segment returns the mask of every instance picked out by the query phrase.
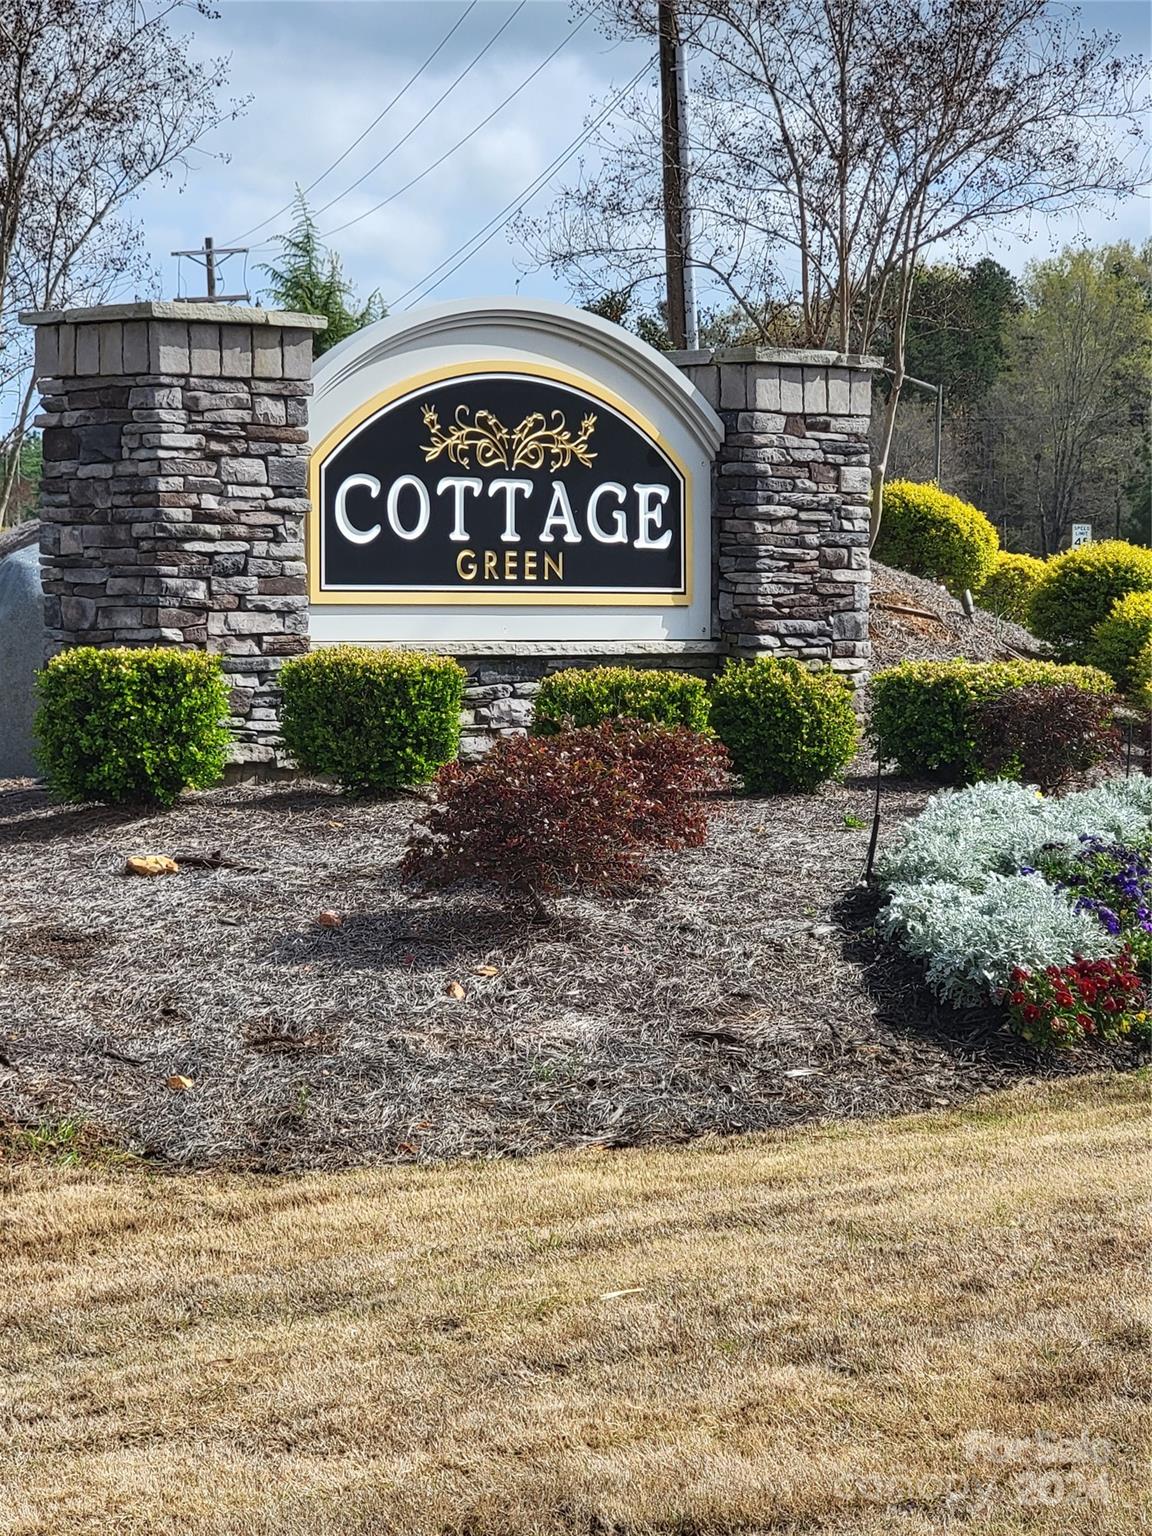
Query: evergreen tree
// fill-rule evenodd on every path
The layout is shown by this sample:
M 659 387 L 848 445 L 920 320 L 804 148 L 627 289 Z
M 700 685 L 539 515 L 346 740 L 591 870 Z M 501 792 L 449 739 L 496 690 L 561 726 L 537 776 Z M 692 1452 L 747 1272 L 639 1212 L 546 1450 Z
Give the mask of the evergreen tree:
M 906 342 L 906 361 L 908 373 L 944 386 L 946 405 L 950 408 L 970 406 L 983 398 L 996 382 L 1007 361 L 1009 328 L 1013 317 L 1023 303 L 1016 281 L 1004 267 L 988 257 L 967 268 L 945 265 L 925 265 L 916 271 Z
M 384 317 L 388 311 L 376 289 L 361 303 L 356 296 L 354 286 L 344 275 L 339 255 L 323 244 L 304 194 L 297 188 L 294 223 L 288 233 L 277 238 L 282 253 L 278 264 L 265 264 L 260 268 L 270 279 L 264 294 L 277 308 L 326 316 L 329 325 L 314 335 L 314 352 L 319 355 L 365 326 Z

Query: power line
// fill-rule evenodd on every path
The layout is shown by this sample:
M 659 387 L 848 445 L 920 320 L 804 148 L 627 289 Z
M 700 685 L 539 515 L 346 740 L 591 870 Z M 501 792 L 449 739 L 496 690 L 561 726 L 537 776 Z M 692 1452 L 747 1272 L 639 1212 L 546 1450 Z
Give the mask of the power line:
M 460 83 L 480 62 L 525 7 L 527 0 L 520 0 L 514 9 L 488 41 L 423 115 L 385 154 L 339 194 L 317 210 L 316 217 L 320 216 L 358 187 L 405 144 L 429 118 Z
M 479 0 L 471 1 L 437 45 L 415 72 L 372 121 L 350 145 L 317 177 L 303 191 L 304 197 L 330 175 L 383 119 L 425 72 L 474 9 Z M 294 206 L 294 198 L 277 211 L 235 238 L 236 243 L 277 220 Z
M 479 230 L 430 271 L 425 277 L 401 294 L 388 308 L 395 309 L 408 297 L 419 290 L 419 298 L 404 307 L 408 309 L 439 287 L 498 233 L 515 211 L 522 208 L 572 157 L 613 112 L 651 67 L 655 59 L 650 58 L 592 122 L 516 197 Z M 465 255 L 429 287 L 429 280 L 466 250 Z
M 517 86 L 468 133 L 416 176 L 371 208 L 324 233 L 319 238 L 326 240 L 362 221 L 397 199 L 430 174 L 474 137 L 538 76 L 560 51 L 570 43 L 591 18 L 589 11 L 576 25 L 523 81 Z

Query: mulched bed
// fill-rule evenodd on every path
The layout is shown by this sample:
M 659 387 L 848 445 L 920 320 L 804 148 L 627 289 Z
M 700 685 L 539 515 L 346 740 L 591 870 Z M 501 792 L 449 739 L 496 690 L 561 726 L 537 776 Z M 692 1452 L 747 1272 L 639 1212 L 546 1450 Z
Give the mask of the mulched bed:
M 970 618 L 959 601 L 939 584 L 872 561 L 870 632 L 873 671 L 909 660 L 949 660 L 960 657 L 973 661 L 988 661 L 1040 656 L 1051 654 L 1026 628 L 978 608 Z
M 321 786 L 237 787 L 189 797 L 171 814 L 136 816 L 95 808 L 58 808 L 31 784 L 0 785 L 0 1117 L 26 1125 L 79 1116 L 119 1143 L 168 1163 L 266 1169 L 523 1154 L 555 1146 L 616 1146 L 948 1105 L 1018 1079 L 1105 1066 L 1097 1054 L 1044 1059 L 1003 1033 L 994 1014 L 940 1008 L 902 957 L 873 938 L 874 897 L 859 886 L 868 840 L 870 784 L 862 777 L 809 798 L 725 801 L 709 848 L 668 860 L 666 881 L 622 902 L 561 901 L 554 923 L 534 927 L 475 895 L 416 898 L 398 886 L 394 869 L 419 802 L 354 803 Z M 127 855 L 219 851 L 244 867 L 186 867 L 180 875 L 147 879 L 122 874 Z M 886 829 L 924 804 L 926 787 L 891 781 L 884 791 Z M 316 923 L 325 908 L 343 915 L 335 929 Z M 167 1085 L 173 1074 L 193 1080 L 183 1092 Z

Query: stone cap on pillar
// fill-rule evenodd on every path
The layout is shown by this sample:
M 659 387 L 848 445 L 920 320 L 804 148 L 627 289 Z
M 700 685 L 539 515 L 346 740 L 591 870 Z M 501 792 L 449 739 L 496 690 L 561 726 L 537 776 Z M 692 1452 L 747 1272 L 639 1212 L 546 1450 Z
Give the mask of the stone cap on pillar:
M 179 301 L 143 301 L 81 308 L 21 312 L 19 319 L 36 330 L 35 372 L 37 379 L 179 377 L 303 380 L 311 377 L 312 333 L 327 327 L 326 316 L 226 304 Z
M 667 352 L 664 356 L 678 367 L 695 367 L 713 364 L 764 364 L 788 367 L 829 367 L 881 371 L 885 366 L 883 359 L 874 356 L 844 353 L 827 349 L 780 348 L 754 345 L 744 345 Z
M 873 375 L 885 368 L 882 358 L 844 353 L 829 349 L 782 348 L 748 345 L 667 353 L 668 360 L 682 369 L 714 408 L 724 411 L 753 411 L 840 418 L 855 421 L 870 415 Z
M 261 325 L 318 330 L 324 329 L 329 323 L 327 317 L 301 312 L 281 311 L 222 303 L 178 301 L 137 301 L 132 303 L 39 311 L 22 311 L 18 317 L 22 323 L 32 326 L 155 319 L 207 323 L 231 323 L 252 326 Z

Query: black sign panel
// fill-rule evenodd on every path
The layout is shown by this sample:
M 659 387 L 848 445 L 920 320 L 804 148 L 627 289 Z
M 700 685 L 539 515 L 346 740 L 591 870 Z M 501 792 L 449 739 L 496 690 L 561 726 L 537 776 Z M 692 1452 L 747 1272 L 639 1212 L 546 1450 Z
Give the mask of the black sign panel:
M 316 596 L 321 601 L 387 601 L 387 593 L 427 595 L 428 601 L 520 601 L 542 603 L 586 594 L 598 602 L 652 601 L 660 594 L 685 600 L 687 562 L 685 476 L 669 454 L 621 410 L 570 384 L 525 374 L 476 372 L 414 386 L 321 448 L 313 468 L 313 503 L 319 513 Z

